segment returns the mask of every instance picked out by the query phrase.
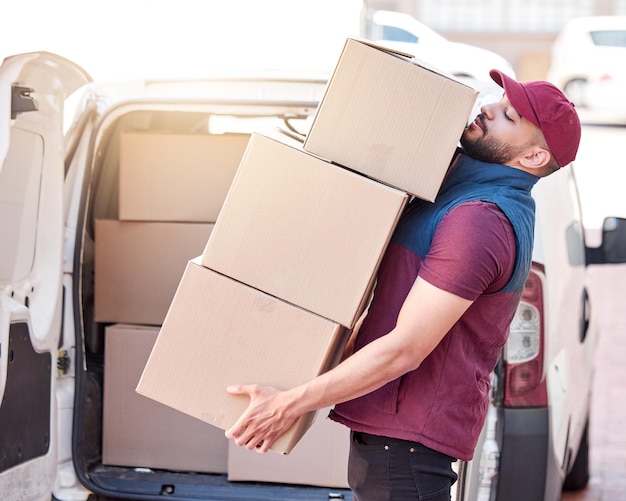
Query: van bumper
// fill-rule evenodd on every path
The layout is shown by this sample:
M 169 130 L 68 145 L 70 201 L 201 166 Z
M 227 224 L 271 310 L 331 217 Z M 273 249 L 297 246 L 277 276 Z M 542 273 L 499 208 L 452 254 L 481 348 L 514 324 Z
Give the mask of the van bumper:
M 498 425 L 498 441 L 501 447 L 499 470 L 497 484 L 497 500 L 515 501 L 544 500 L 546 491 L 546 480 L 548 476 L 548 457 L 550 448 L 549 419 L 549 410 L 545 408 L 533 408 L 531 409 L 501 409 L 499 413 Z

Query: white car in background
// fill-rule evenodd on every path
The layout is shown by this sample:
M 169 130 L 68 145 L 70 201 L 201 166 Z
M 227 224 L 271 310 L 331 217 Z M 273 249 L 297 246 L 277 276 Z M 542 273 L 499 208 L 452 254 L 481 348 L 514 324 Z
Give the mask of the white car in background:
M 450 41 L 432 29 L 408 14 L 393 11 L 377 10 L 367 15 L 365 23 L 365 38 L 377 44 L 410 54 L 424 61 L 449 74 L 459 77 L 468 77 L 481 82 L 492 82 L 488 72 L 495 68 L 515 79 L 515 72 L 510 62 L 497 53 L 476 46 Z
M 626 123 L 626 35 L 626 16 L 594 16 L 571 19 L 560 31 L 552 47 L 551 61 L 547 79 L 560 88 L 581 111 L 583 118 L 608 123 Z
M 94 85 L 85 71 L 64 58 L 48 53 L 32 53 L 6 58 L 0 69 L 0 440 L 0 493 L 3 501 L 107 501 L 111 500 L 174 501 L 294 500 L 353 499 L 348 489 L 280 483 L 230 481 L 226 474 L 108 464 L 103 461 L 104 370 L 107 362 L 104 340 L 105 323 L 95 320 L 94 291 L 99 279 L 94 274 L 95 220 L 118 218 L 119 146 L 125 132 L 184 134 L 221 134 L 279 127 L 294 134 L 305 134 L 327 83 L 322 79 L 217 79 L 186 82 L 144 82 L 115 90 Z M 608 218 L 601 248 L 586 248 L 574 172 L 566 168 L 540 182 L 534 193 L 537 203 L 537 225 L 532 270 L 511 329 L 511 336 L 494 375 L 491 410 L 473 461 L 458 463 L 459 481 L 455 486 L 455 501 L 560 500 L 562 485 L 580 490 L 590 478 L 588 429 L 596 337 L 594 312 L 587 288 L 587 263 L 626 262 L 626 219 Z M 82 96 L 72 126 L 63 134 L 64 101 L 77 90 Z M 330 451 L 322 461 L 334 464 Z M 160 452 L 169 457 L 171 448 Z M 146 424 L 155 417 L 148 413 Z

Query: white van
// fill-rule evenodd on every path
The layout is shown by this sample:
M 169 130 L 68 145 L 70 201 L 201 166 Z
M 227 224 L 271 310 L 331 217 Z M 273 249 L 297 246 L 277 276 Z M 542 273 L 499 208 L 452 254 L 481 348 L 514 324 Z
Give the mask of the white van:
M 279 127 L 288 134 L 304 135 L 325 88 L 325 78 L 217 79 L 184 83 L 144 82 L 125 87 L 98 88 L 81 68 L 49 52 L 8 57 L 0 68 L 0 232 L 0 395 L 0 492 L 4 501 L 165 500 L 353 499 L 345 484 L 344 452 L 317 443 L 316 466 L 327 468 L 316 480 L 301 479 L 298 467 L 290 478 L 279 477 L 285 463 L 256 475 L 233 477 L 224 435 L 178 415 L 161 416 L 166 406 L 137 407 L 132 394 L 114 393 L 138 363 L 139 351 L 127 331 L 120 340 L 113 331 L 137 329 L 145 333 L 158 331 L 159 305 L 168 300 L 162 272 L 178 278 L 180 259 L 200 254 L 194 246 L 205 238 L 203 223 L 182 227 L 176 216 L 153 235 L 143 233 L 138 244 L 119 238 L 123 193 L 118 189 L 128 136 L 183 137 L 170 162 L 176 168 L 178 158 L 197 161 L 183 141 L 190 136 L 208 138 L 217 156 L 233 156 L 249 132 Z M 533 267 L 502 360 L 494 374 L 492 409 L 473 462 L 460 464 L 456 500 L 558 500 L 563 483 L 573 488 L 582 488 L 588 480 L 588 423 L 596 338 L 591 303 L 586 286 L 588 263 L 626 261 L 624 220 L 608 219 L 602 248 L 586 249 L 573 169 L 565 169 L 537 184 L 537 233 Z M 129 278 L 125 263 L 134 256 L 156 263 L 149 272 Z M 71 126 L 64 132 L 63 121 L 69 96 L 76 110 Z M 153 181 L 157 171 L 146 170 L 138 185 Z M 93 257 L 96 253 L 111 259 L 108 269 Z M 149 210 L 162 210 L 162 199 Z M 105 288 L 119 279 L 124 286 Z M 132 315 L 148 315 L 137 323 Z M 137 439 L 153 437 L 137 447 Z

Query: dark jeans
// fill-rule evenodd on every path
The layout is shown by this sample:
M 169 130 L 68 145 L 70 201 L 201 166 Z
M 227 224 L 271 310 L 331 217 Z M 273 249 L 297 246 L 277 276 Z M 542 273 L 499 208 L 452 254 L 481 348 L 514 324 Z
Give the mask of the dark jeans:
M 348 470 L 348 481 L 356 501 L 451 501 L 451 485 L 458 479 L 451 466 L 455 459 L 435 451 L 415 442 L 373 435 L 352 431 Z

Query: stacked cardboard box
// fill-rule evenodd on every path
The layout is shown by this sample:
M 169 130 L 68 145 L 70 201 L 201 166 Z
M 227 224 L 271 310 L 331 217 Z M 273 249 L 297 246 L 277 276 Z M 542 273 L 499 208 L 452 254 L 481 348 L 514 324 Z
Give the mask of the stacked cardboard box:
M 106 328 L 103 419 L 103 445 L 102 458 L 103 464 L 123 466 L 138 466 L 179 471 L 192 471 L 212 473 L 227 473 L 228 442 L 221 430 L 176 410 L 137 394 L 135 389 L 159 331 L 158 327 L 116 324 Z
M 120 143 L 119 219 L 128 221 L 211 222 L 215 222 L 248 141 L 249 134 L 178 134 L 129 132 L 121 135 Z
M 476 99 L 477 91 L 431 68 L 423 62 L 417 62 L 409 55 L 377 47 L 368 43 L 352 39 L 348 39 L 334 72 L 329 82 L 304 144 L 304 149 L 428 201 L 434 201 Z
M 290 304 L 204 267 L 196 261 L 191 261 L 188 265 L 138 386 L 138 392 L 222 429 L 230 427 L 247 407 L 247 397 L 228 395 L 225 387 L 236 382 L 260 382 L 283 388 L 300 384 L 313 375 L 319 373 L 335 364 L 338 348 L 345 342 L 346 330 L 336 323 Z M 313 415 L 308 415 L 276 442 L 273 449 L 288 453 L 312 422 Z
M 164 319 L 188 260 L 199 254 L 204 247 L 213 227 L 212 223 L 177 223 L 167 222 L 125 221 L 106 219 L 97 219 L 95 225 L 95 321 L 109 323 L 113 322 L 152 325 L 161 325 Z
M 226 394 L 225 387 L 238 382 L 257 382 L 286 388 L 303 382 L 334 365 L 344 346 L 347 334 L 365 307 L 378 264 L 408 197 L 406 193 L 374 181 L 305 152 L 299 144 L 255 134 L 251 138 L 199 264 L 189 263 L 165 320 L 151 357 L 138 387 L 139 392 L 225 429 L 233 424 L 246 407 L 247 399 Z M 273 445 L 273 450 L 288 454 L 315 417 L 311 414 L 306 416 Z M 194 368 L 173 378 L 170 372 L 161 370 L 167 363 Z
M 216 473 L 226 473 L 227 442 L 221 430 L 136 393 L 135 388 L 188 261 L 203 251 L 250 136 L 242 134 L 168 134 L 132 132 L 120 136 L 118 218 L 95 220 L 95 269 L 94 312 L 96 321 L 108 324 L 105 331 L 105 369 L 103 423 L 103 460 L 106 464 Z
M 131 132 L 120 136 L 119 187 L 119 219 L 96 219 L 95 236 L 95 319 L 99 322 L 113 322 L 160 325 L 164 319 L 187 262 L 201 253 L 211 232 L 249 139 L 248 134 L 170 134 Z
M 260 454 L 238 446 L 231 440 L 228 444 L 228 479 L 232 481 L 253 481 L 286 483 L 338 488 L 348 488 L 347 471 L 349 448 L 349 431 L 346 427 L 339 425 L 327 418 L 330 408 L 326 408 L 319 411 L 313 424 L 294 449 L 288 455 L 274 454 Z
M 305 152 L 298 143 L 274 139 L 254 133 L 250 141 L 217 222 L 202 256 L 202 264 L 206 267 L 347 327 L 351 329 L 363 310 L 377 267 L 398 219 L 407 201 L 407 194 L 374 181 Z
M 410 194 L 432 201 L 444 176 L 477 94 L 461 83 L 418 64 L 406 56 L 350 38 L 332 77 L 303 148 L 286 140 L 253 134 L 202 256 L 188 264 L 136 391 L 226 430 L 248 405 L 245 397 L 228 395 L 225 387 L 234 383 L 262 383 L 284 388 L 296 385 L 335 365 L 347 335 L 366 306 L 381 258 Z M 314 416 L 306 415 L 271 447 L 276 452 L 289 453 L 310 426 Z M 236 472 L 231 461 L 233 478 L 246 479 L 245 468 Z M 312 445 L 311 457 L 321 460 L 322 451 Z M 271 479 L 290 482 L 288 474 Z

